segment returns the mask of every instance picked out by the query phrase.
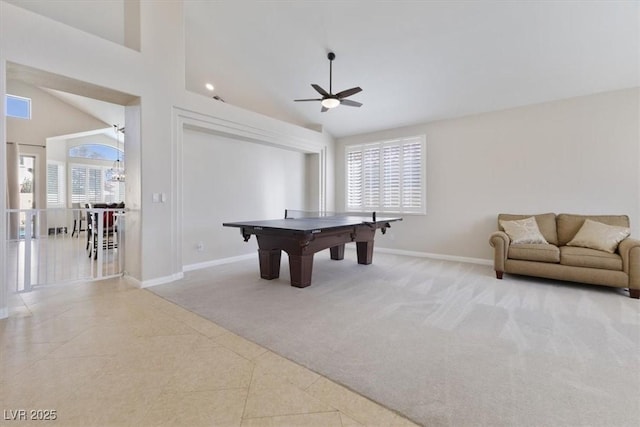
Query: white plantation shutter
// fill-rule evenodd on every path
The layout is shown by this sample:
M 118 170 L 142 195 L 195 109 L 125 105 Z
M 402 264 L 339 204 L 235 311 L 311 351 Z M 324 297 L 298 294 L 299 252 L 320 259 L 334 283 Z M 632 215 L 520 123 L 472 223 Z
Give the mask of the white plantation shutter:
M 401 182 L 400 145 L 388 145 L 383 148 L 383 165 L 382 169 L 384 194 L 383 195 L 383 206 L 390 209 L 394 208 L 399 210 L 401 206 L 400 202 L 401 200 Z
M 87 194 L 89 203 L 102 202 L 102 186 L 103 180 L 102 180 L 104 173 L 102 169 L 88 168 L 88 192 Z
M 71 165 L 71 199 L 72 203 L 94 203 L 110 201 L 108 196 L 114 197 L 105 190 L 106 180 L 105 182 L 106 168 L 100 167 L 94 167 L 83 165 Z
M 421 141 L 415 141 L 413 142 L 405 142 L 402 147 L 403 154 L 402 177 L 402 206 L 408 209 L 419 209 L 424 205 L 423 194 L 423 163 L 423 145 Z
M 348 211 L 367 211 L 409 213 L 426 213 L 425 160 L 426 145 L 424 136 L 423 136 L 346 147 L 346 205 Z
M 65 203 L 65 184 L 64 163 L 49 161 L 47 164 L 47 207 L 63 207 Z
M 76 166 L 72 166 L 71 171 L 71 191 L 72 195 L 71 198 L 72 203 L 87 203 L 87 168 L 83 166 L 80 167 Z
M 363 199 L 363 182 L 362 153 L 361 151 L 355 151 L 351 152 L 347 152 L 347 157 L 346 164 L 348 185 L 347 186 L 347 209 L 350 210 L 358 209 L 362 207 Z
M 364 150 L 363 160 L 364 182 L 363 191 L 364 207 L 366 208 L 379 206 L 380 197 L 380 176 L 379 172 L 380 168 L 380 148 L 368 148 Z

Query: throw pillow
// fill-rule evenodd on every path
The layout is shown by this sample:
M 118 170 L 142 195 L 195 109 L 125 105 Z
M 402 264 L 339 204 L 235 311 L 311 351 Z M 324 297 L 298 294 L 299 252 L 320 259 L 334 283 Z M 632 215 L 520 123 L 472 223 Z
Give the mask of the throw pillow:
M 588 219 L 587 218 L 578 232 L 571 241 L 567 243 L 567 246 L 573 246 L 589 248 L 604 251 L 611 253 L 615 252 L 619 243 L 630 235 L 630 229 L 625 227 L 616 226 L 612 226 Z
M 510 238 L 512 244 L 546 244 L 548 243 L 541 233 L 537 224 L 535 217 L 530 217 L 525 219 L 509 221 L 501 220 L 500 223 L 501 226 Z

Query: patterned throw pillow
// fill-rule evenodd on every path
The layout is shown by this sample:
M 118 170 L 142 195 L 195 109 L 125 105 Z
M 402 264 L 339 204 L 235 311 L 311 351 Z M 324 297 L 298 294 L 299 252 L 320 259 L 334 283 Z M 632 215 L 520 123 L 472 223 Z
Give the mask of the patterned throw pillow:
M 611 253 L 615 252 L 619 243 L 630 235 L 630 229 L 625 227 L 616 226 L 612 226 L 588 219 L 587 218 L 578 232 L 571 241 L 567 243 L 567 246 L 573 246 L 589 248 L 604 251 Z
M 501 226 L 510 238 L 512 244 L 548 244 L 548 243 L 541 233 L 534 216 L 525 219 L 509 221 L 501 220 L 499 221 Z

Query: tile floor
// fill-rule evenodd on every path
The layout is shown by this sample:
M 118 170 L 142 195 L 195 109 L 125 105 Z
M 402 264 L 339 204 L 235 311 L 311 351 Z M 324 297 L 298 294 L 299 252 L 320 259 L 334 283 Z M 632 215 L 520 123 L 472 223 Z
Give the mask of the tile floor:
M 303 367 L 267 350 L 145 290 L 136 289 L 123 279 L 109 280 L 46 288 L 29 293 L 11 296 L 10 317 L 0 322 L 0 425 L 111 426 L 410 426 L 415 424 L 363 397 Z M 56 421 L 20 421 L 13 418 L 51 415 L 54 410 Z

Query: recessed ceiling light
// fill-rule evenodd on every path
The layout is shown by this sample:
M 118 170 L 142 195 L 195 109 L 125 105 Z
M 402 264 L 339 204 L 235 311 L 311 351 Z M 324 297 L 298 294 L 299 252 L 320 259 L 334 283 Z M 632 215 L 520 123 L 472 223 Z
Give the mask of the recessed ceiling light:
M 204 86 L 210 91 L 213 91 L 214 90 L 214 86 L 210 83 L 208 83 Z

